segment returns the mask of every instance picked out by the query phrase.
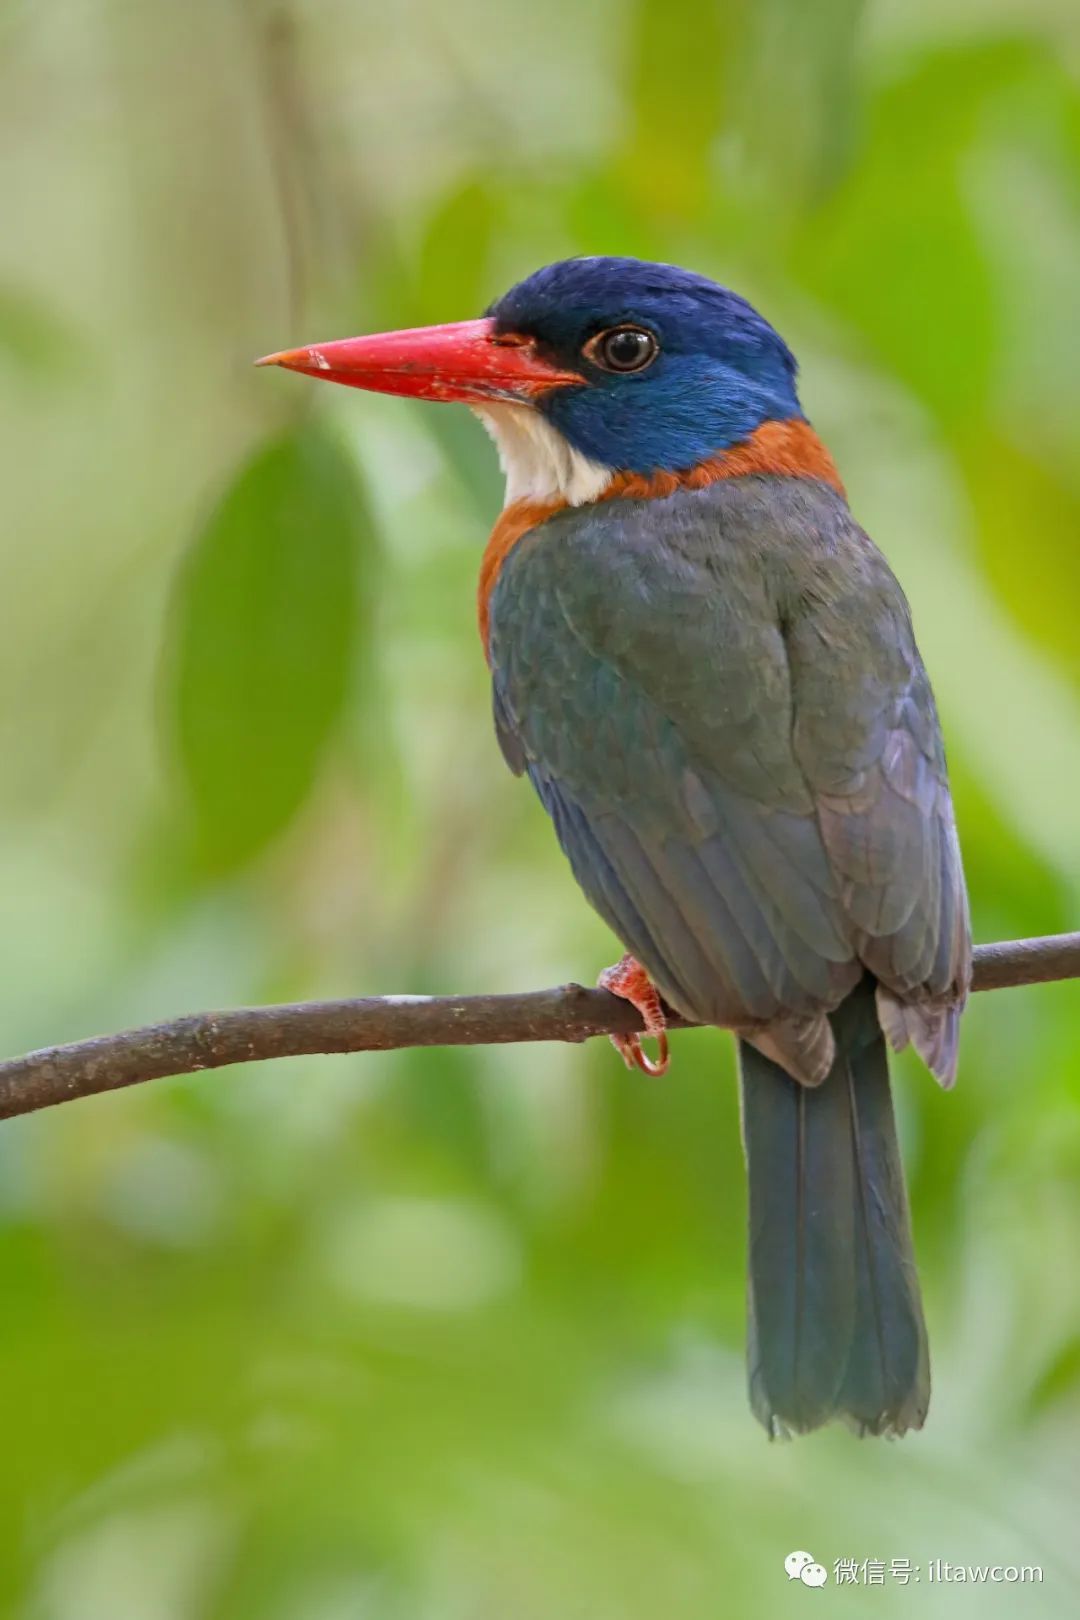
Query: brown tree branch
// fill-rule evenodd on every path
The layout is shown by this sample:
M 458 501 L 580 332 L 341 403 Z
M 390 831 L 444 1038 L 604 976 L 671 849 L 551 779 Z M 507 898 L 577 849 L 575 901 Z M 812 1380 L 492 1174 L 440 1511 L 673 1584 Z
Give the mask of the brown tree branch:
M 184 1016 L 168 1022 L 42 1050 L 0 1063 L 0 1119 L 150 1080 L 263 1059 L 441 1045 L 500 1044 L 533 1041 L 582 1041 L 597 1035 L 638 1031 L 641 1022 L 630 1004 L 604 991 L 573 984 L 518 994 L 435 997 L 399 996 L 246 1008 Z M 983 991 L 1080 977 L 1080 932 L 976 947 L 973 989 Z M 675 1027 L 686 1027 L 686 1020 L 671 1019 Z

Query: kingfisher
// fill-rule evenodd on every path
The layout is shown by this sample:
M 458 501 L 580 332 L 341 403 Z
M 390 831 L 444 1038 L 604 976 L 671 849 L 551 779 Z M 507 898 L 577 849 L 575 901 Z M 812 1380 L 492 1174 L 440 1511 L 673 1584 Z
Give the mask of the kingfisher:
M 656 1074 L 666 1069 L 669 1013 L 733 1031 L 738 1044 L 742 1132 L 748 1175 L 748 1381 L 751 1407 L 772 1437 L 806 1432 L 839 1418 L 861 1434 L 900 1435 L 923 1424 L 931 1392 L 928 1349 L 886 1054 L 912 1045 L 944 1088 L 955 1082 L 959 1025 L 972 974 L 968 905 L 938 716 L 903 592 L 884 557 L 853 519 L 836 465 L 799 406 L 796 359 L 780 335 L 744 298 L 696 272 L 625 257 L 580 257 L 548 265 L 521 281 L 477 319 L 311 345 L 258 361 L 369 391 L 470 405 L 496 443 L 507 491 L 481 562 L 477 614 L 492 685 L 495 732 L 510 770 L 531 779 L 579 885 L 626 951 L 599 981 L 638 1008 L 643 1035 L 612 1037 L 627 1063 Z

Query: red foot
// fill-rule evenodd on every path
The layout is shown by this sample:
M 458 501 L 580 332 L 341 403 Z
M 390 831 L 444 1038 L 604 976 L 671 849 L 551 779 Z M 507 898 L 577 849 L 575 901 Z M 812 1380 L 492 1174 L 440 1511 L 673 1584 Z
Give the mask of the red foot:
M 598 986 L 630 1002 L 642 1016 L 645 1035 L 657 1038 L 658 1055 L 655 1061 L 642 1050 L 640 1034 L 621 1035 L 614 1034 L 609 1037 L 629 1069 L 635 1067 L 651 1076 L 661 1076 L 666 1073 L 670 1063 L 666 1022 L 659 995 L 644 969 L 632 955 L 627 954 L 616 964 L 604 970 L 597 979 Z

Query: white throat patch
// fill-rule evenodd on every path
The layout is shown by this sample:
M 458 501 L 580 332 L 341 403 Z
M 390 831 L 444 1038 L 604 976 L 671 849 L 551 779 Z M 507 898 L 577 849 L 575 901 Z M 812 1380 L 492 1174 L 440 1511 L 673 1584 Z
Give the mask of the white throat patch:
M 491 403 L 471 407 L 494 441 L 506 480 L 505 505 L 521 499 L 537 501 L 560 499 L 575 507 L 596 500 L 613 478 L 615 470 L 581 455 L 534 407 L 510 403 Z

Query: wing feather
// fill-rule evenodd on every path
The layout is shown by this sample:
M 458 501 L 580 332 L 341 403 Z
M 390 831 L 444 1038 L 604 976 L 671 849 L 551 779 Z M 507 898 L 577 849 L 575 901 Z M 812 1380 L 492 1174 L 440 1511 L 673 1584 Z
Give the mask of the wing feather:
M 893 1040 L 910 1039 L 939 1066 L 955 1062 L 955 1020 L 945 1014 L 963 1000 L 970 968 L 966 900 L 937 717 L 902 593 L 886 564 L 831 490 L 793 480 L 746 478 L 660 501 L 607 503 L 559 514 L 517 544 L 493 593 L 491 646 L 497 730 L 511 768 L 528 770 L 585 893 L 677 1008 L 704 1021 L 746 1026 L 801 1022 L 803 1044 L 815 1037 L 815 1017 L 838 1004 L 868 967 L 883 987 L 883 1023 Z M 917 1005 L 917 1018 L 895 1011 Z

